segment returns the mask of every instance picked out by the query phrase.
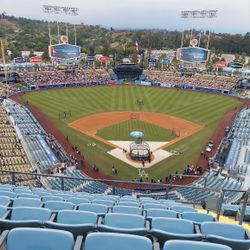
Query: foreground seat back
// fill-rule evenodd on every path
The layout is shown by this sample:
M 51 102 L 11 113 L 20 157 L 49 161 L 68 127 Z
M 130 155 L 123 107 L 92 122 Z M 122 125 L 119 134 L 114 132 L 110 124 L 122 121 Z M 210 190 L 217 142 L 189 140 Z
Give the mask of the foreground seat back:
M 177 218 L 178 213 L 175 211 L 163 209 L 148 209 L 146 214 L 147 216 L 147 218 L 159 217 L 176 218 Z
M 201 224 L 201 233 L 204 235 L 215 235 L 225 237 L 231 239 L 235 239 L 240 240 L 245 239 L 245 230 L 242 226 L 234 224 L 230 224 L 215 222 L 217 223 L 209 222 L 205 222 Z
M 109 233 L 90 233 L 86 238 L 85 243 L 84 250 L 119 250 L 152 250 L 152 244 L 150 240 L 148 238 L 140 236 L 123 234 Z
M 171 241 L 167 241 L 164 245 L 163 250 L 232 250 L 230 247 L 212 243 L 202 242 L 189 241 L 181 240 L 169 240 Z
M 72 250 L 74 246 L 74 238 L 72 234 L 68 232 L 64 231 L 50 229 L 26 228 L 15 228 L 10 231 L 7 237 L 7 249 L 10 250 L 41 250 L 59 250 L 57 249 L 64 250 Z

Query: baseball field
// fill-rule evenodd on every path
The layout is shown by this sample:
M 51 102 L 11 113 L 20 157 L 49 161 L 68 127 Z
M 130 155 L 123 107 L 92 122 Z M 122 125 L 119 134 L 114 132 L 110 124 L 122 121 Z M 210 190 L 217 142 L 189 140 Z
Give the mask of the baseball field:
M 215 129 L 226 112 L 240 106 L 241 102 L 235 99 L 225 96 L 214 95 L 195 92 L 147 87 L 129 86 L 111 86 L 107 87 L 97 87 L 47 90 L 36 92 L 27 93 L 21 97 L 24 101 L 35 106 L 41 110 L 55 126 L 59 128 L 62 133 L 67 136 L 72 144 L 77 146 L 91 164 L 96 164 L 101 172 L 112 175 L 111 167 L 114 165 L 118 170 L 118 174 L 117 178 L 129 180 L 134 179 L 138 177 L 138 170 L 106 153 L 114 147 L 107 142 L 110 140 L 129 140 L 128 131 L 139 130 L 145 132 L 145 140 L 160 141 L 168 141 L 173 142 L 163 148 L 164 150 L 177 152 L 177 154 L 166 159 L 147 169 L 150 178 L 164 179 L 165 177 L 174 172 L 183 170 L 186 164 L 192 164 L 196 162 L 201 152 L 211 137 Z

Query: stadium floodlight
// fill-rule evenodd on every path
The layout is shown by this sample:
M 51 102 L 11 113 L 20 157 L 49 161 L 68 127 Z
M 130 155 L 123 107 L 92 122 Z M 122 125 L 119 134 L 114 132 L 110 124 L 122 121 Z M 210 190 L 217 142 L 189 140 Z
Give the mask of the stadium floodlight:
M 43 12 L 49 14 L 51 14 L 72 15 L 74 16 L 79 15 L 79 9 L 77 8 L 72 7 L 56 6 L 46 5 L 41 6 L 43 7 Z
M 181 11 L 181 18 L 187 19 L 188 18 L 216 18 L 218 13 L 218 10 L 194 10 L 190 11 Z

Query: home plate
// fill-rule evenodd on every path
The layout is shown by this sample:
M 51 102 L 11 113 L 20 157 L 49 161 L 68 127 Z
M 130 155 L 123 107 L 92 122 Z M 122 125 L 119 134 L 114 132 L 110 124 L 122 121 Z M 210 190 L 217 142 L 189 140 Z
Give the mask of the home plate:
M 125 149 L 128 153 L 129 151 L 130 145 L 133 141 L 108 141 L 114 145 L 118 146 L 119 147 L 112 150 L 107 152 L 107 153 L 120 160 L 136 168 L 141 168 L 143 167 L 141 162 L 134 161 L 130 159 L 126 153 L 121 149 Z M 165 145 L 169 142 L 163 142 L 147 141 L 153 154 L 153 159 L 150 163 L 146 161 L 145 160 L 144 168 L 148 168 L 167 158 L 172 155 L 171 153 L 162 149 L 158 149 L 160 148 L 164 145 Z

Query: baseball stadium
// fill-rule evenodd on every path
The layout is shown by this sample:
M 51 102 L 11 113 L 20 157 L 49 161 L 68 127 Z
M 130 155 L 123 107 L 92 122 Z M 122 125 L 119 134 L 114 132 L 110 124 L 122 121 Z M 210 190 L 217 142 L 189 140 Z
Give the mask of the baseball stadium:
M 249 71 L 250 59 L 247 49 L 241 57 L 236 52 L 232 58 L 221 49 L 221 55 L 212 46 L 218 46 L 215 34 L 193 30 L 176 34 L 180 38 L 173 49 L 146 44 L 136 31 L 111 30 L 108 34 L 115 38 L 109 53 L 93 39 L 87 54 L 87 38 L 83 39 L 77 32 L 76 24 L 70 32 L 68 23 L 64 32 L 62 27 L 64 23 L 38 21 L 13 17 L 2 13 L 0 17 L 0 27 L 4 27 L 5 40 L 1 36 L 0 90 L 0 248 L 10 250 L 55 250 L 59 249 L 68 250 L 128 250 L 250 250 L 250 200 L 249 196 L 250 180 L 250 126 Z M 13 50 L 13 40 L 18 47 L 20 43 L 6 27 L 18 28 L 14 33 L 26 32 L 33 25 L 42 32 L 48 32 L 45 49 L 41 55 L 33 50 L 28 56 L 20 50 L 20 54 Z M 43 5 L 43 13 L 78 16 L 79 8 L 48 5 Z M 217 10 L 181 11 L 181 18 L 200 19 L 207 18 L 211 20 L 217 17 Z M 82 24 L 81 28 L 105 35 L 105 28 Z M 121 34 L 125 35 L 126 43 L 121 44 Z M 242 46 L 250 41 L 245 34 Z M 74 42 L 70 37 L 74 32 Z M 134 38 L 128 42 L 132 33 Z M 160 37 L 165 32 L 159 31 Z

